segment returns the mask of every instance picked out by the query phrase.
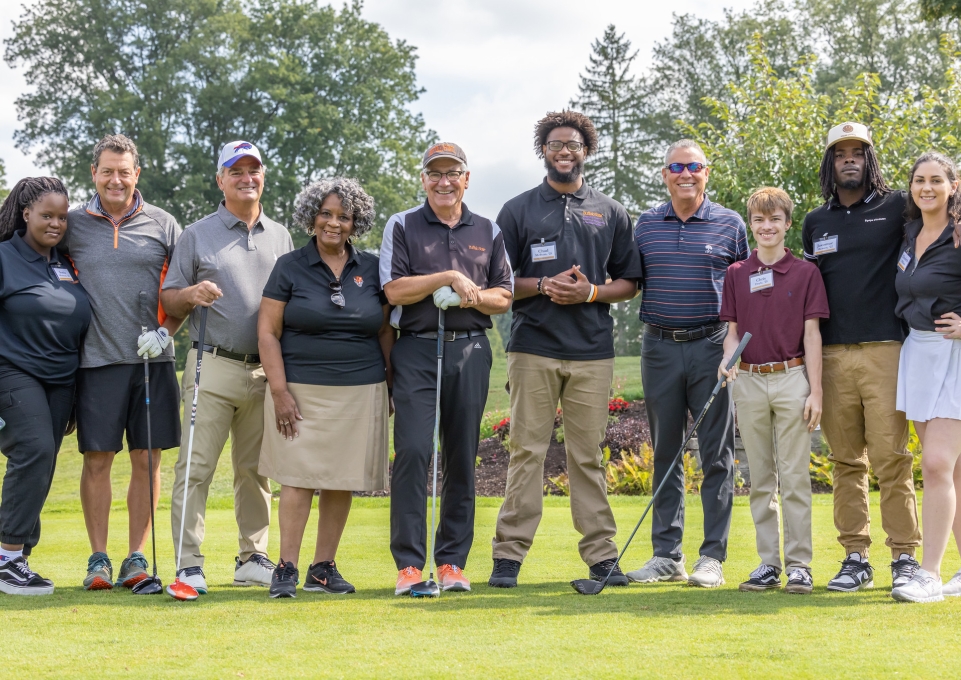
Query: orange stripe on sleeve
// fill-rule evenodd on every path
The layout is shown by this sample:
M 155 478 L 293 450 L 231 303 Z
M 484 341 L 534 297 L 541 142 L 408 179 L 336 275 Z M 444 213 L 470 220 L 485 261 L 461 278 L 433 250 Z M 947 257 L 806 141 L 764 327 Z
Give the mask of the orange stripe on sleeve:
M 169 258 L 166 258 L 160 276 L 160 284 L 158 290 L 158 313 L 157 317 L 158 321 L 158 325 L 162 325 L 166 321 L 167 316 L 160 300 L 160 291 L 162 291 L 164 281 L 169 269 Z

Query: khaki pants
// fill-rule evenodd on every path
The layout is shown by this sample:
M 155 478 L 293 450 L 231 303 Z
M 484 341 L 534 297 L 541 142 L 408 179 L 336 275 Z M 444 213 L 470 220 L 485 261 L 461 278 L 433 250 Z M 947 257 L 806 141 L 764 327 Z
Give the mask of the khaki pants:
M 847 553 L 858 552 L 867 557 L 871 542 L 868 498 L 869 484 L 867 473 L 869 463 L 879 480 L 882 527 L 887 535 L 886 544 L 896 559 L 901 552 L 913 555 L 921 542 L 912 472 L 912 455 L 905 450 L 909 429 L 904 413 L 896 411 L 897 377 L 901 344 L 896 342 L 826 345 L 823 350 L 823 386 L 824 392 L 822 429 L 832 452 L 834 467 L 834 515 L 839 541 Z
M 204 556 L 200 550 L 204 536 L 207 495 L 222 451 L 229 435 L 232 443 L 234 506 L 239 532 L 239 557 L 243 562 L 256 552 L 266 556 L 270 515 L 270 491 L 268 479 L 257 473 L 264 427 L 265 372 L 259 364 L 249 364 L 204 353 L 186 504 L 181 568 L 204 565 Z M 186 467 L 186 457 L 197 350 L 190 349 L 182 381 L 182 395 L 184 403 L 183 439 L 175 469 L 175 480 L 171 508 L 171 524 L 175 553 L 178 549 Z
M 782 569 L 780 547 L 780 516 L 783 509 L 784 533 L 784 566 L 789 571 L 796 568 L 809 568 L 813 557 L 812 536 L 812 494 L 809 470 L 811 439 L 803 416 L 804 406 L 810 390 L 805 367 L 799 366 L 783 372 L 764 374 L 741 372 L 733 385 L 733 397 L 736 405 L 739 430 L 746 452 L 750 469 L 750 507 L 756 530 L 756 544 L 761 563 Z M 780 507 L 777 499 L 779 489 L 781 500 Z
M 504 502 L 499 513 L 493 543 L 493 558 L 522 562 L 532 544 L 543 511 L 543 471 L 547 450 L 551 439 L 558 400 L 562 408 L 573 521 L 575 529 L 583 536 L 578 545 L 581 558 L 589 565 L 618 556 L 615 543 L 616 525 L 607 499 L 605 470 L 599 445 L 604 439 L 608 422 L 608 404 L 615 360 L 567 361 L 511 351 L 508 355 L 508 373 L 511 389 L 510 460 Z

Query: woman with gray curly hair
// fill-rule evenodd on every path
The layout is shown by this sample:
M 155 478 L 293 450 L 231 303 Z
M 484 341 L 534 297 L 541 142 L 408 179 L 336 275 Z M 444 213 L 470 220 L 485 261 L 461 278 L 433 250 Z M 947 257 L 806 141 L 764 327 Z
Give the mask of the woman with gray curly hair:
M 279 258 L 265 288 L 258 320 L 259 351 L 269 385 L 265 401 L 265 428 L 259 473 L 281 483 L 279 514 L 281 537 L 280 556 L 269 591 L 271 597 L 295 597 L 299 575 L 297 564 L 315 489 L 319 491 L 319 519 L 314 561 L 308 569 L 303 590 L 338 594 L 353 593 L 355 588 L 340 575 L 334 560 L 351 505 L 352 491 L 382 490 L 387 487 L 389 394 L 392 380 L 389 358 L 395 335 L 389 323 L 389 306 L 379 284 L 377 256 L 356 249 L 351 243 L 370 230 L 374 217 L 373 200 L 354 179 L 334 178 L 317 181 L 304 188 L 295 201 L 294 221 L 312 237 L 307 245 Z

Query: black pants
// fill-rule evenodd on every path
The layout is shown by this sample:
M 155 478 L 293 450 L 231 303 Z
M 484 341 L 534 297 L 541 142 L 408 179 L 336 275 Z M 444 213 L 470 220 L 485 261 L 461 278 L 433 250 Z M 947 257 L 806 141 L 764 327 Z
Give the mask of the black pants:
M 0 450 L 7 459 L 0 505 L 0 543 L 24 544 L 24 554 L 28 555 L 40 539 L 40 513 L 49 492 L 55 469 L 56 461 L 73 404 L 74 384 L 66 386 L 44 384 L 9 364 L 0 363 L 0 416 L 7 424 L 0 432 Z
M 688 416 L 696 417 L 706 402 L 717 381 L 717 371 L 723 356 L 722 344 L 727 327 L 713 336 L 686 342 L 663 339 L 644 333 L 641 365 L 643 387 L 654 447 L 654 482 L 655 488 L 664 477 L 685 436 Z M 733 504 L 734 452 L 733 404 L 728 387 L 720 392 L 708 412 L 697 433 L 704 478 L 700 493 L 704 517 L 704 538 L 699 554 L 725 561 Z M 655 556 L 679 559 L 682 553 L 685 495 L 683 467 L 680 463 L 672 472 L 653 509 L 652 541 Z
M 434 555 L 437 564 L 452 564 L 464 569 L 473 540 L 475 506 L 474 473 L 481 421 L 488 393 L 492 354 L 486 335 L 446 342 L 442 374 L 440 431 L 441 451 L 439 466 L 443 473 Z M 437 368 L 436 340 L 401 336 L 393 347 L 391 361 L 394 375 L 393 394 L 395 408 L 394 429 L 395 456 L 391 481 L 391 550 L 398 570 L 411 566 L 423 569 L 426 562 L 428 475 L 433 446 Z

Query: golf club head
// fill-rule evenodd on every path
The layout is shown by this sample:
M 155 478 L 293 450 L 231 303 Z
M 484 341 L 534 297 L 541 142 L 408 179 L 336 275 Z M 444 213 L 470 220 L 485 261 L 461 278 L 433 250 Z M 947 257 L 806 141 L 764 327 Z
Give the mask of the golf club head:
M 159 577 L 152 576 L 142 580 L 132 587 L 132 593 L 139 595 L 150 595 L 161 594 L 163 591 L 163 587 Z
M 199 595 L 198 591 L 188 584 L 180 581 L 178 577 L 171 585 L 167 586 L 166 590 L 167 594 L 177 600 L 184 601 L 192 601 L 198 599 Z
M 438 597 L 440 590 L 438 584 L 432 579 L 427 581 L 421 582 L 411 586 L 410 593 L 411 597 Z
M 605 585 L 603 582 L 592 580 L 594 579 L 577 579 L 570 582 L 572 586 L 579 594 L 586 595 L 595 595 L 600 593 L 603 589 Z

